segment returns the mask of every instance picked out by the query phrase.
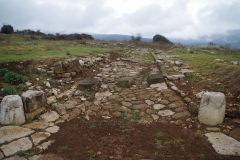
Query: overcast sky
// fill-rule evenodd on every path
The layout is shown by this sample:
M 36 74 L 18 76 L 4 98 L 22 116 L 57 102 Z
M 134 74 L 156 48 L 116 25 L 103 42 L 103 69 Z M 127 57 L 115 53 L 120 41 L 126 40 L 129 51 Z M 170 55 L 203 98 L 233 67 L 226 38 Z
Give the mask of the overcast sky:
M 0 0 L 0 23 L 12 25 L 16 31 L 16 29 L 30 29 L 35 30 L 39 29 L 43 32 L 60 33 L 81 33 L 118 34 L 135 35 L 139 33 L 143 36 L 141 37 L 151 38 L 156 34 L 160 34 L 168 37 L 183 38 L 185 39 L 190 38 L 194 39 L 201 35 L 207 35 L 217 33 L 224 33 L 228 30 L 236 29 L 240 29 L 240 0 Z

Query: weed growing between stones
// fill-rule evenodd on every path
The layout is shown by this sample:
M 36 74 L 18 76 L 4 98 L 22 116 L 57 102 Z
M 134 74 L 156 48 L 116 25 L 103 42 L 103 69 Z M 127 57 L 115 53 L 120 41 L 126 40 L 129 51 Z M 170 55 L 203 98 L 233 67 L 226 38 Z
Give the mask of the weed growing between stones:
M 202 131 L 201 130 L 197 130 L 195 134 L 195 137 L 200 137 L 202 135 Z
M 35 152 L 29 152 L 20 150 L 16 152 L 15 155 L 24 156 L 26 158 L 33 157 L 31 156 L 35 155 Z

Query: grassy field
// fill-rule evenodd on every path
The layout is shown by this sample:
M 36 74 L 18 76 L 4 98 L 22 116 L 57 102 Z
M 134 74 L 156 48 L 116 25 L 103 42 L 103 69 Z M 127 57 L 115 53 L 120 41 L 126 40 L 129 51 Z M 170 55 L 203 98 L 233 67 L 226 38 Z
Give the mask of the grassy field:
M 117 49 L 118 48 L 102 47 L 98 46 L 80 45 L 74 44 L 74 41 L 64 41 L 38 40 L 34 40 L 35 44 L 36 45 L 20 45 L 17 43 L 26 42 L 32 42 L 32 40 L 28 41 L 21 37 L 16 35 L 0 35 L 3 37 L 0 37 L 6 41 L 1 41 L 0 46 L 0 57 L 1 55 L 0 63 L 4 62 L 15 61 L 21 61 L 35 59 L 41 60 L 46 58 L 57 57 L 62 58 L 67 56 L 66 53 L 70 53 L 70 56 L 80 56 L 87 55 L 94 56 L 100 53 L 103 53 L 113 51 Z
M 218 83 L 225 83 L 225 86 L 228 87 L 233 88 L 240 89 L 239 85 L 240 77 L 240 65 L 235 65 L 231 64 L 231 61 L 235 61 L 239 63 L 240 61 L 240 52 L 227 49 L 215 48 L 209 48 L 205 47 L 207 48 L 200 48 L 192 49 L 192 53 L 188 53 L 185 49 L 176 48 L 178 49 L 173 49 L 171 54 L 176 55 L 180 55 L 180 56 L 191 68 L 200 73 L 208 79 L 212 81 L 211 83 L 215 82 L 216 84 Z M 209 52 L 214 52 L 214 54 L 205 53 L 204 50 L 211 51 Z M 222 86 L 218 84 L 217 87 Z

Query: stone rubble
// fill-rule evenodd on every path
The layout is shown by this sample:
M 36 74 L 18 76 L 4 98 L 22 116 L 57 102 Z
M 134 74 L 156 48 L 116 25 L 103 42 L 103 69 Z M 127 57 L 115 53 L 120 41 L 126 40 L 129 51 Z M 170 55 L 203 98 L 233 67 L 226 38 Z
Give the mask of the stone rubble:
M 172 119 L 176 125 L 191 129 L 196 120 L 192 119 L 190 111 L 194 112 L 198 109 L 196 104 L 193 104 L 189 98 L 174 85 L 174 80 L 183 79 L 185 75 L 193 71 L 183 62 L 179 56 L 175 55 L 171 56 L 162 55 L 158 55 L 158 62 L 167 72 L 163 71 L 162 75 L 158 72 L 157 68 L 153 69 L 149 77 L 142 78 L 138 75 L 146 68 L 137 66 L 135 63 L 129 63 L 129 59 L 119 59 L 108 64 L 100 67 L 100 73 L 96 73 L 94 78 L 81 81 L 73 84 L 72 88 L 62 92 L 59 88 L 49 89 L 49 97 L 41 91 L 29 91 L 22 96 L 32 99 L 31 103 L 36 105 L 30 106 L 27 101 L 24 101 L 26 109 L 30 112 L 38 113 L 42 112 L 41 108 L 45 108 L 44 103 L 56 111 L 47 111 L 40 116 L 39 120 L 26 124 L 21 127 L 15 126 L 6 126 L 0 127 L 0 141 L 2 153 L 0 150 L 0 158 L 13 155 L 16 151 L 29 149 L 34 146 L 41 150 L 46 150 L 54 141 L 50 139 L 46 142 L 43 142 L 51 135 L 61 130 L 57 125 L 59 123 L 68 122 L 75 118 L 82 116 L 87 120 L 90 120 L 92 116 L 98 116 L 104 119 L 110 119 L 116 117 L 120 117 L 123 113 L 127 115 L 127 119 L 131 122 L 137 122 L 141 124 L 149 124 L 155 122 L 170 123 Z M 96 58 L 69 59 L 64 61 L 59 61 L 55 63 L 52 72 L 58 74 L 58 77 L 62 77 L 63 81 L 58 82 L 63 85 L 67 77 L 69 82 L 82 68 L 92 66 L 96 62 L 100 63 L 107 60 L 108 55 L 100 55 Z M 37 160 L 49 158 L 52 159 L 63 159 L 57 155 L 47 154 L 42 155 L 35 155 L 28 160 Z M 235 152 L 228 151 L 224 152 L 216 151 L 220 154 L 238 155 L 239 150 L 235 148 L 239 145 L 237 142 L 233 149 Z M 42 103 L 38 104 L 34 101 L 42 92 Z M 137 121 L 132 118 L 133 114 L 139 116 L 141 120 Z M 205 135 L 209 137 L 210 141 L 214 142 L 210 137 L 215 135 L 210 132 Z M 229 134 L 233 136 L 240 132 L 234 130 Z M 228 145 L 233 139 L 226 139 L 225 143 Z M 170 74 L 175 71 L 183 72 L 183 74 Z M 220 130 L 211 128 L 207 131 L 222 131 Z M 47 86 L 51 88 L 51 81 L 48 81 Z M 66 101 L 55 103 L 60 99 L 64 99 Z M 15 146 L 12 150 L 8 148 Z M 145 53 L 150 53 L 147 49 Z M 171 73 L 165 76 L 163 75 L 167 73 Z M 10 157 L 14 160 L 15 156 Z M 203 95 L 197 95 L 199 98 Z M 4 142 L 10 142 L 7 144 Z

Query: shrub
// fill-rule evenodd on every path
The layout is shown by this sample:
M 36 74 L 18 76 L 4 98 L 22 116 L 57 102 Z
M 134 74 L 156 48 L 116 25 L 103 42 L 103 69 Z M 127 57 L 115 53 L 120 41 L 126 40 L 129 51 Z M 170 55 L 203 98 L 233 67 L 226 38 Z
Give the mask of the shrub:
M 12 34 L 14 31 L 13 27 L 10 25 L 3 25 L 3 27 L 1 29 L 1 33 L 10 34 Z
M 8 71 L 6 68 L 2 68 L 1 70 L 0 68 L 0 76 L 4 76 Z
M 0 96 L 4 96 L 2 97 L 9 95 L 17 95 L 18 93 L 14 87 L 8 86 L 10 87 L 5 87 L 1 90 L 0 91 Z
M 153 42 L 157 42 L 170 44 L 173 42 L 171 42 L 165 37 L 161 35 L 158 35 L 158 34 L 153 37 Z
M 14 84 L 18 84 L 26 81 L 27 79 L 27 78 L 14 72 L 7 72 L 4 76 L 3 78 L 4 82 Z

